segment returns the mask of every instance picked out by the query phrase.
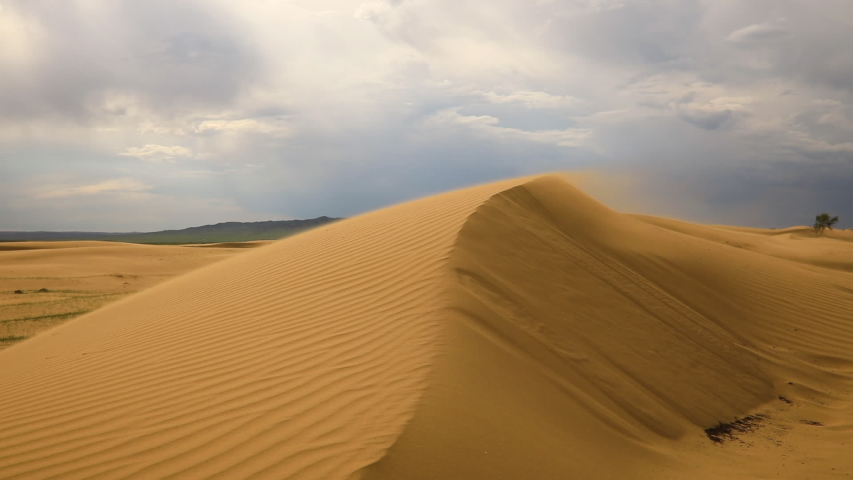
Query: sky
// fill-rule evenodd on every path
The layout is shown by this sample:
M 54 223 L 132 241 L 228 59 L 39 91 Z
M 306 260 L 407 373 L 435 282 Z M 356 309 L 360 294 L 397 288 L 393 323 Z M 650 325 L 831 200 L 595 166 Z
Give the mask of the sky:
M 695 222 L 775 227 L 811 224 L 818 212 L 840 215 L 842 228 L 853 225 L 853 2 L 841 0 L 297 0 L 54 0 L 0 0 L 0 230 L 148 231 L 223 222 L 354 215 L 418 197 L 503 178 L 555 171 L 587 172 L 582 189 L 619 211 L 667 216 Z

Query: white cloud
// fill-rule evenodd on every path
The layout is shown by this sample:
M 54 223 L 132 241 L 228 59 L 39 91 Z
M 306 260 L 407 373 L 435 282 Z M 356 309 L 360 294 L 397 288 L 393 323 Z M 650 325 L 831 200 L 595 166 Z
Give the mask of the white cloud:
M 454 108 L 440 112 L 433 117 L 432 120 L 442 123 L 451 123 L 464 125 L 481 126 L 487 126 L 499 124 L 499 119 L 495 117 L 487 115 L 481 115 L 477 116 L 473 115 L 462 115 L 458 113 L 458 109 Z
M 120 152 L 118 155 L 134 157 L 143 160 L 158 163 L 168 162 L 173 163 L 176 158 L 191 158 L 193 155 L 192 151 L 188 148 L 180 146 L 165 146 L 149 144 L 142 147 L 130 147 L 124 152 Z
M 435 126 L 458 125 L 464 125 L 481 134 L 489 137 L 510 140 L 530 141 L 564 147 L 575 147 L 583 145 L 593 132 L 589 129 L 581 128 L 555 129 L 539 130 L 532 131 L 498 126 L 500 122 L 498 118 L 486 115 L 476 116 L 468 116 L 460 114 L 456 109 L 447 109 L 436 114 L 427 120 L 428 124 Z
M 11 74 L 20 74 L 22 69 L 26 69 L 39 59 L 40 46 L 48 37 L 47 33 L 43 27 L 36 18 L 29 17 L 22 15 L 13 8 L 4 8 L 0 13 L 0 43 L 3 47 L 0 51 L 0 67 L 3 67 L 4 75 Z
M 141 135 L 151 133 L 159 135 L 186 135 L 186 130 L 182 127 L 166 124 L 162 122 L 148 121 L 142 121 L 136 129 L 136 134 Z
M 705 102 L 690 101 L 686 102 L 675 101 L 672 106 L 680 118 L 701 128 L 709 130 L 715 130 L 732 121 L 737 114 L 744 115 L 749 113 L 753 110 L 748 106 L 756 101 L 755 97 L 747 96 L 740 96 L 736 97 L 717 97 Z
M 99 183 L 70 187 L 59 187 L 57 186 L 42 188 L 35 192 L 34 197 L 43 199 L 87 195 L 94 195 L 110 193 L 140 192 L 150 190 L 154 187 L 139 181 L 126 177 L 103 181 Z
M 135 132 L 140 135 L 151 133 L 164 136 L 173 135 L 177 136 L 196 135 L 203 135 L 252 132 L 270 135 L 276 137 L 287 137 L 292 133 L 292 129 L 284 120 L 277 118 L 233 118 L 237 113 L 233 111 L 228 111 L 219 113 L 193 114 L 176 119 L 152 121 L 148 120 L 139 123 Z
M 307 11 L 298 17 L 308 20 L 318 18 L 338 18 L 347 16 L 346 12 L 339 10 L 323 10 L 321 11 Z
M 591 114 L 588 118 L 596 118 L 613 119 L 617 119 L 623 117 L 631 112 L 631 109 L 627 108 L 621 108 L 623 109 L 618 109 L 602 111 Z
M 585 10 L 594 12 L 601 11 L 619 10 L 626 6 L 626 2 L 622 0 L 582 0 L 575 2 L 578 7 Z
M 829 125 L 837 128 L 844 129 L 853 130 L 853 121 L 845 114 L 838 111 L 824 114 L 819 117 L 816 122 L 819 125 Z
M 766 40 L 782 37 L 788 35 L 788 30 L 782 26 L 781 21 L 767 22 L 759 24 L 754 24 L 731 32 L 726 38 L 728 41 L 738 43 Z
M 389 14 L 393 10 L 393 6 L 386 1 L 380 0 L 373 0 L 375 1 L 364 2 L 357 7 L 353 14 L 354 18 L 371 21 L 376 21 L 381 17 Z
M 520 104 L 529 109 L 549 109 L 564 108 L 579 102 L 577 98 L 565 95 L 552 95 L 546 92 L 538 91 L 518 91 L 508 94 L 503 95 L 492 91 L 486 92 L 479 91 L 475 93 L 493 103 L 504 104 L 510 104 L 515 103 Z
M 233 133 L 242 132 L 254 132 L 268 134 L 279 137 L 287 136 L 291 131 L 284 125 L 274 125 L 270 123 L 253 119 L 226 120 L 220 119 L 215 120 L 205 120 L 195 125 L 192 130 L 196 133 L 217 132 L 229 132 Z
M 840 153 L 853 154 L 853 142 L 832 143 L 822 140 L 811 138 L 807 134 L 800 132 L 789 132 L 789 136 L 788 141 L 791 146 L 809 154 L 819 154 Z
M 713 109 L 728 109 L 734 111 L 747 111 L 750 109 L 746 106 L 755 102 L 756 98 L 749 96 L 742 96 L 738 97 L 718 97 L 713 99 L 709 102 Z
M 843 103 L 837 100 L 831 99 L 816 99 L 811 102 L 811 105 L 818 107 L 838 107 L 843 106 Z

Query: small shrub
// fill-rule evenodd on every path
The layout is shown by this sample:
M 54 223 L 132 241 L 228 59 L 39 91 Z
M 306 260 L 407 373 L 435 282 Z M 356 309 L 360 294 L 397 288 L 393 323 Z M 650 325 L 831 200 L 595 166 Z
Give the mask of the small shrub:
M 813 226 L 817 234 L 821 234 L 826 229 L 832 230 L 832 226 L 836 224 L 839 220 L 839 216 L 830 217 L 829 213 L 822 213 L 818 215 L 817 214 L 815 222 Z

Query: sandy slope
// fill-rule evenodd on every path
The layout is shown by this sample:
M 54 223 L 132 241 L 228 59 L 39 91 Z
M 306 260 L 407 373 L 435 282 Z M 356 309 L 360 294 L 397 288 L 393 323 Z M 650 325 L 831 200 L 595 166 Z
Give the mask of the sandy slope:
M 846 266 L 853 260 L 853 243 L 843 239 L 708 227 L 612 212 L 554 175 L 481 186 L 400 205 L 298 235 L 183 276 L 100 310 L 0 353 L 0 478 L 431 478 L 849 478 L 853 473 L 853 277 Z M 702 429 L 749 414 L 767 415 L 757 429 L 720 445 L 708 440 Z
M 243 252 L 240 248 L 197 249 L 178 246 L 160 246 L 88 241 L 84 242 L 0 242 L 0 349 L 78 316 L 173 277 Z

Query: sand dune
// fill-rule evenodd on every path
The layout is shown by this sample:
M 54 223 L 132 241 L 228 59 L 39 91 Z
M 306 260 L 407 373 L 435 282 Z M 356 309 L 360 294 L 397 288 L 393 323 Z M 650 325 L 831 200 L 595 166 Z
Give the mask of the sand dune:
M 781 233 L 703 226 L 613 212 L 553 175 L 480 186 L 403 204 L 310 231 L 178 277 L 0 352 L 0 478 L 262 478 L 361 479 L 678 478 L 849 478 L 853 473 L 853 291 L 853 243 L 840 234 L 822 239 L 801 231 Z M 703 430 L 749 415 L 763 415 L 752 430 L 717 444 Z
M 73 242 L 22 242 L 0 243 L 0 349 L 124 297 L 181 274 L 243 252 L 238 248 L 194 249 L 177 246 L 154 246 L 106 242 L 77 241 Z
M 267 245 L 273 243 L 273 241 L 266 241 L 263 240 L 259 241 L 233 242 L 216 243 L 212 244 L 201 244 L 183 245 L 187 247 L 208 248 L 256 248 Z

